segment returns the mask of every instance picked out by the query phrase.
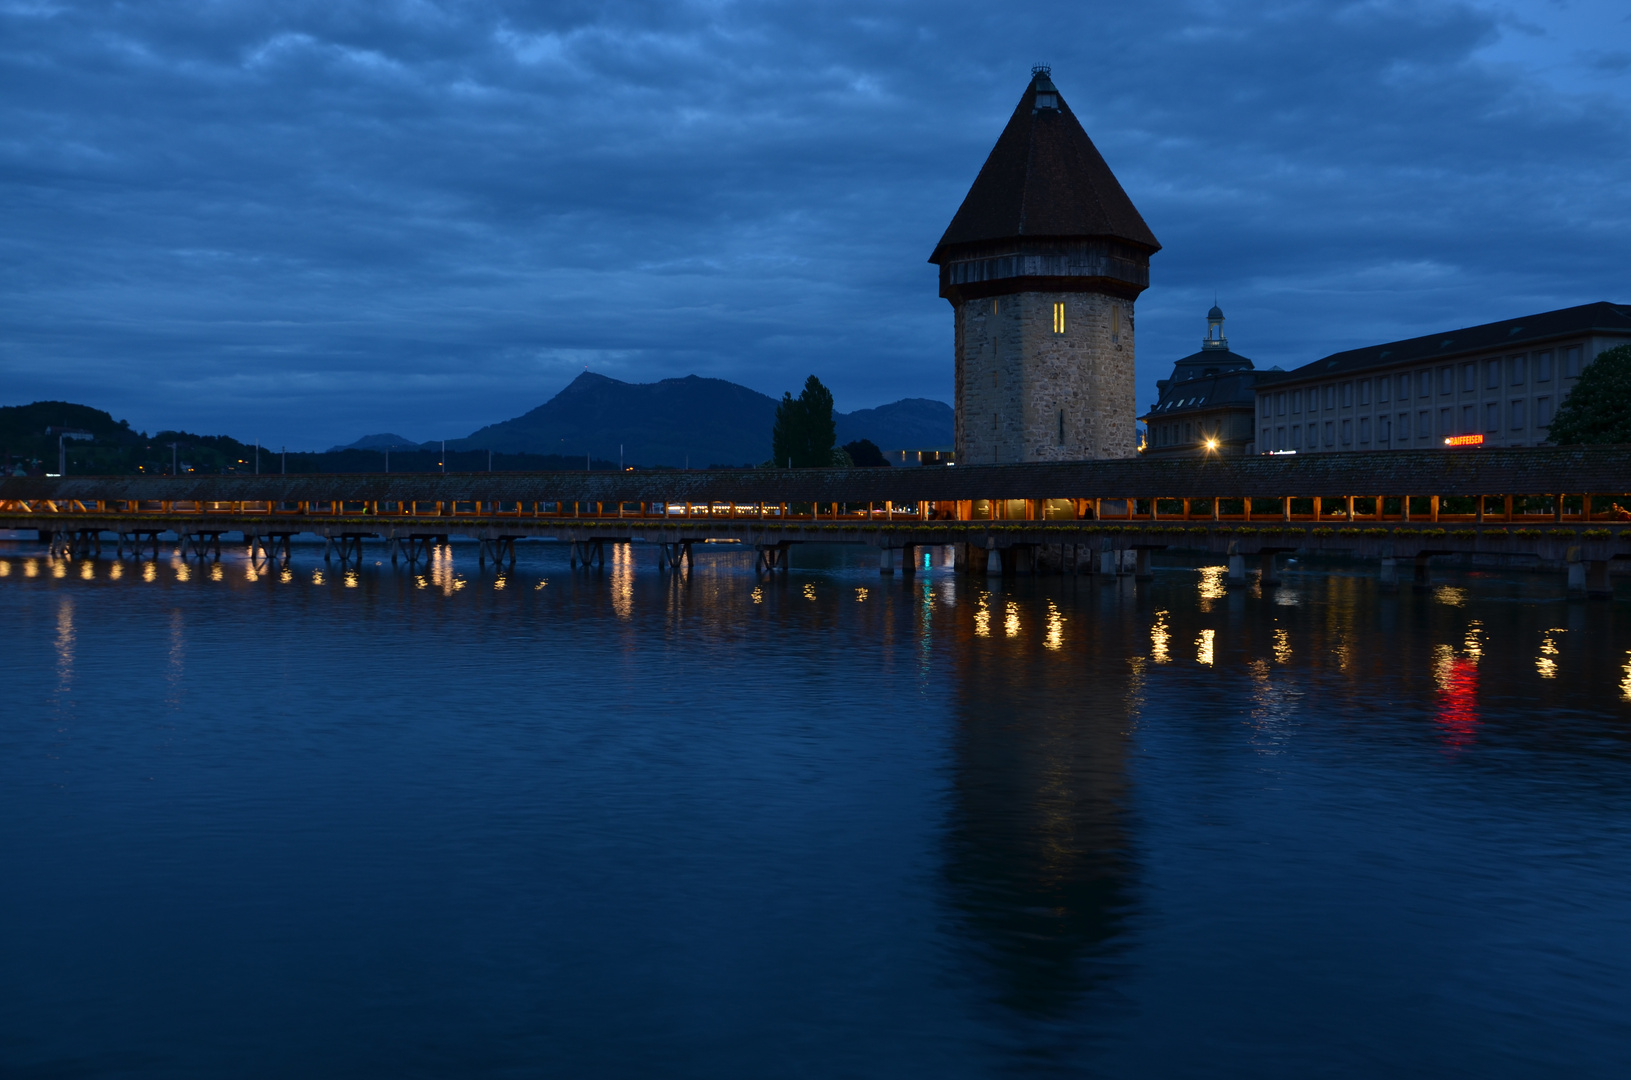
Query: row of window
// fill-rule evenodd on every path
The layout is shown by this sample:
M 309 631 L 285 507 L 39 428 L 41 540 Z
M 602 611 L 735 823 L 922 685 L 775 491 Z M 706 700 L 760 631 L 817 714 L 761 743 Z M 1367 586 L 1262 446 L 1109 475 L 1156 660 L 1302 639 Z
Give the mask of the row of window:
M 1159 447 L 1192 443 L 1195 439 L 1193 422 L 1154 425 L 1155 444 Z
M 1360 446 L 1410 443 L 1412 431 L 1412 412 L 1399 412 L 1396 425 L 1392 416 L 1365 417 L 1261 428 L 1259 450 L 1296 450 L 1354 446 L 1356 436 Z M 1526 430 L 1528 403 L 1525 399 L 1513 399 L 1508 402 L 1488 402 L 1482 406 L 1470 405 L 1417 410 L 1414 414 L 1414 437 L 1418 444 L 1429 444 L 1453 435 L 1483 433 L 1497 435 L 1503 431 L 1522 433 Z M 1552 400 L 1549 395 L 1535 398 L 1532 422 L 1537 431 L 1548 427 L 1552 420 Z
M 1487 390 L 1499 390 L 1504 386 L 1517 387 L 1529 384 L 1549 384 L 1554 379 L 1554 366 L 1560 367 L 1562 378 L 1579 376 L 1582 360 L 1582 347 L 1577 345 L 1554 351 L 1550 349 L 1405 373 L 1261 395 L 1260 412 L 1264 417 L 1298 415 L 1346 408 L 1371 405 L 1373 396 L 1377 403 L 1403 402 L 1410 399 L 1455 394 L 1458 385 L 1462 393 L 1478 392 L 1480 368 L 1483 374 L 1482 385 Z

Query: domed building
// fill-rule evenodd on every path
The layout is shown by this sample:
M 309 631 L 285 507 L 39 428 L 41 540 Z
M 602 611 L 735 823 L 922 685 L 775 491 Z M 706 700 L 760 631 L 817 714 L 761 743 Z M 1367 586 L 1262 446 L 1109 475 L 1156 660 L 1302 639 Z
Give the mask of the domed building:
M 1251 360 L 1232 351 L 1223 333 L 1224 313 L 1215 304 L 1207 314 L 1207 332 L 1200 351 L 1176 361 L 1171 377 L 1157 382 L 1160 398 L 1140 420 L 1146 425 L 1145 456 L 1159 457 L 1254 454 L 1254 421 L 1258 372 Z

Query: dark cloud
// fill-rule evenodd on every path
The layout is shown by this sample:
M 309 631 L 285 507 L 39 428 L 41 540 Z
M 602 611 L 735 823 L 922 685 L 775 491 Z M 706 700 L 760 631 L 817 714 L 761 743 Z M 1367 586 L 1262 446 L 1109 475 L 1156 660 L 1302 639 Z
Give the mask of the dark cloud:
M 326 446 L 375 429 L 450 438 L 539 404 L 583 368 L 637 381 L 693 373 L 734 379 L 774 395 L 819 372 L 847 410 L 907 396 L 951 397 L 950 316 L 926 260 L 1038 61 L 1043 59 L 1164 245 L 1139 308 L 1140 402 L 1176 356 L 1192 351 L 1216 289 L 1238 351 L 1286 367 L 1356 344 L 1598 299 L 1627 299 L 1622 268 L 1630 232 L 1625 87 L 1569 91 L 1488 52 L 1518 21 L 1449 3 L 862 4 L 149 3 L 0 3 L 0 309 L 6 402 L 59 396 L 103 406 L 143 427 L 174 424 L 297 446 Z M 1544 37 L 1545 8 L 1525 16 Z

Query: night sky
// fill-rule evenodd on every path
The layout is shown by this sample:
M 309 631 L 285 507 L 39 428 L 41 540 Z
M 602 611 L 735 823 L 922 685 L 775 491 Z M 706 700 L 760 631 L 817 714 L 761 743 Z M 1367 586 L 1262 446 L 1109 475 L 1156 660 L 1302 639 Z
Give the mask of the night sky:
M 951 314 L 927 259 L 1039 62 L 1043 62 L 1163 245 L 1138 308 L 1139 409 L 1175 359 L 1196 349 L 1216 293 L 1233 348 L 1263 365 L 1295 366 L 1339 349 L 1597 300 L 1631 302 L 1631 18 L 1623 1 L 1579 3 L 846 3 L 88 3 L 0 0 L 0 405 L 53 397 L 96 405 L 149 430 L 169 425 L 308 450 L 387 430 L 416 439 L 457 437 L 540 404 L 586 368 L 631 382 L 701 373 L 777 395 L 818 373 L 845 411 L 915 395 L 952 400 Z

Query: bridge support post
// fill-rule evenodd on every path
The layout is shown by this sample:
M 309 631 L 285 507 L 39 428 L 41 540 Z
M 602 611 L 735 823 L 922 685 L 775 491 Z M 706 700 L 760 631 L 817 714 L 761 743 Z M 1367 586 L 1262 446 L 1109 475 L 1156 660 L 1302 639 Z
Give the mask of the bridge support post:
M 1574 562 L 1567 565 L 1567 587 L 1569 592 L 1582 594 L 1586 593 L 1586 564 L 1579 562 Z
M 1581 549 L 1577 547 L 1569 547 L 1565 555 L 1567 570 L 1567 590 L 1572 594 L 1585 594 L 1587 590 L 1586 572 L 1587 568 L 1581 557 Z
M 1001 576 L 1004 568 L 1001 548 L 991 547 L 985 551 L 985 571 L 987 576 Z
M 1587 564 L 1586 585 L 1587 596 L 1592 599 L 1612 599 L 1613 593 L 1609 573 L 1610 563 L 1606 560 L 1592 560 Z
M 1119 553 L 1114 550 L 1111 540 L 1107 538 L 1101 541 L 1101 548 L 1099 554 L 1099 576 L 1114 578 L 1119 572 Z
M 1029 576 L 1035 574 L 1036 549 L 1028 545 L 1016 545 L 1000 550 L 1003 557 L 1003 573 L 1008 576 Z
M 1386 589 L 1396 588 L 1398 581 L 1397 559 L 1391 556 L 1381 559 L 1380 578 L 1380 584 Z
M 1245 584 L 1246 578 L 1245 556 L 1239 552 L 1239 541 L 1230 541 L 1227 550 L 1227 581 L 1232 584 Z
M 1136 550 L 1135 581 L 1153 581 L 1153 574 L 1151 568 L 1151 550 L 1141 547 Z
M 1270 550 L 1266 550 L 1260 553 L 1260 587 L 1274 587 L 1281 584 L 1278 572 L 1277 559 L 1279 552 Z
M 878 567 L 880 575 L 885 576 L 892 575 L 895 569 L 894 565 L 895 549 L 885 546 L 878 548 Z
M 1428 591 L 1431 587 L 1431 581 L 1429 563 L 1430 555 L 1424 552 L 1416 554 L 1414 562 L 1413 590 L 1419 592 Z
M 784 559 L 786 548 L 782 545 L 758 545 L 756 549 L 757 555 L 755 567 L 756 571 L 773 572 L 779 568 L 786 568 Z
M 906 544 L 900 550 L 900 568 L 903 574 L 909 577 L 915 575 L 918 559 L 916 545 Z

